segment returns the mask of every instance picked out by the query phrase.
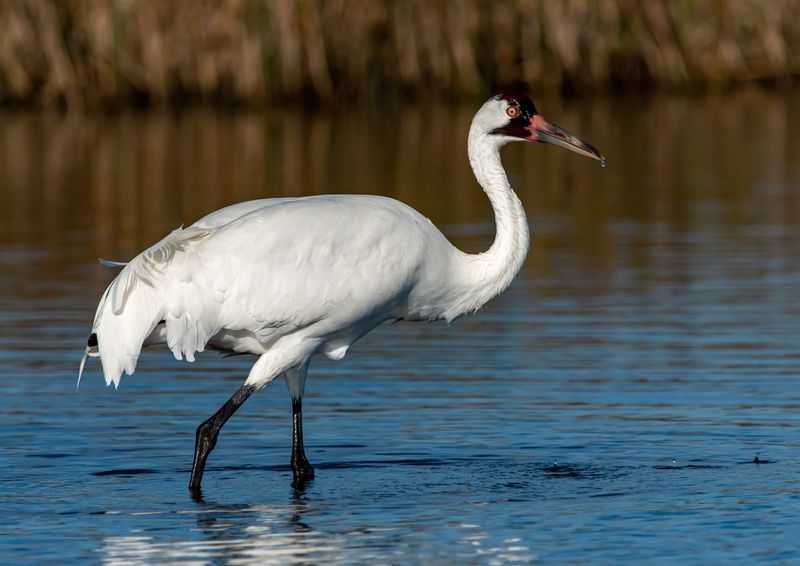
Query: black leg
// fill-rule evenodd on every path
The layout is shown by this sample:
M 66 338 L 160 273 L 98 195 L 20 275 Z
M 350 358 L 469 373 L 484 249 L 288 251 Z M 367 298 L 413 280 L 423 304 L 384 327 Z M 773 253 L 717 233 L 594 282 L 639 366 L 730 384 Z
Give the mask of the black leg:
M 249 385 L 244 385 L 211 417 L 200 425 L 197 429 L 194 459 L 188 488 L 194 492 L 199 492 L 207 457 L 215 446 L 219 432 L 227 421 L 255 390 L 255 386 Z
M 301 485 L 314 477 L 314 469 L 309 463 L 304 452 L 302 424 L 302 397 L 292 400 L 293 424 L 293 440 L 291 460 L 291 465 L 294 477 L 294 484 Z

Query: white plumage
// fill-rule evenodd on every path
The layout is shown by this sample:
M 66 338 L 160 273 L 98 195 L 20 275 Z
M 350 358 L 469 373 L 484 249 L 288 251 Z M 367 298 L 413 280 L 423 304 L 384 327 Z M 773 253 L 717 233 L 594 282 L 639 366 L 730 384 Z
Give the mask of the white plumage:
M 471 258 L 455 249 L 427 219 L 400 202 L 381 196 L 331 196 L 253 201 L 219 210 L 186 229 L 178 229 L 131 261 L 114 280 L 101 301 L 94 327 L 107 383 L 118 385 L 122 371 L 132 374 L 143 343 L 165 342 L 178 360 L 184 357 L 189 361 L 208 344 L 221 349 L 267 356 L 248 377 L 248 383 L 263 386 L 286 370 L 299 365 L 319 351 L 339 360 L 352 342 L 385 320 L 399 318 L 419 320 L 451 319 L 480 306 L 462 292 L 453 292 L 453 288 L 470 286 L 462 280 Z M 526 244 L 516 250 L 522 260 L 527 249 Z
M 142 346 L 165 343 L 177 359 L 192 360 L 207 347 L 259 356 L 244 384 L 258 388 L 285 374 L 293 399 L 301 398 L 309 360 L 318 353 L 340 360 L 353 342 L 386 320 L 452 320 L 478 309 L 508 286 L 521 267 L 530 246 L 524 209 L 508 183 L 499 155 L 500 148 L 510 140 L 555 141 L 543 138 L 565 132 L 543 121 L 528 97 L 498 96 L 486 102 L 473 119 L 468 141 L 469 161 L 495 212 L 497 236 L 488 252 L 471 256 L 455 248 L 428 219 L 401 202 L 379 196 L 336 195 L 258 200 L 233 205 L 209 214 L 188 228 L 178 229 L 130 261 L 107 288 L 99 304 L 91 332 L 97 336 L 86 354 L 100 357 L 107 384 L 119 385 L 122 372 L 133 374 Z M 572 149 L 599 159 L 597 151 L 575 139 L 558 138 Z

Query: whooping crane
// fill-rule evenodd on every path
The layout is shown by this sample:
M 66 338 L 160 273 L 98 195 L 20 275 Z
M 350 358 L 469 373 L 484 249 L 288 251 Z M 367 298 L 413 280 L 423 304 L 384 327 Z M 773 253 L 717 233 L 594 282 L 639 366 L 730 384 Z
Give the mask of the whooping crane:
M 207 215 L 186 229 L 178 229 L 128 262 L 102 295 L 78 377 L 88 356 L 100 356 L 106 383 L 118 386 L 122 372 L 133 374 L 142 347 L 165 343 L 177 359 L 192 360 L 206 348 L 259 356 L 245 382 L 217 412 L 198 427 L 189 488 L 198 492 L 207 459 L 224 424 L 254 391 L 284 375 L 292 401 L 293 425 L 292 468 L 295 482 L 301 484 L 315 475 L 303 449 L 302 400 L 309 362 L 318 352 L 339 361 L 356 340 L 386 320 L 450 321 L 476 310 L 507 288 L 520 269 L 529 249 L 529 231 L 523 206 L 509 184 L 500 159 L 500 148 L 512 141 L 547 142 L 604 162 L 598 150 L 540 116 L 529 96 L 508 94 L 491 97 L 475 114 L 468 135 L 468 156 L 473 172 L 491 202 L 497 227 L 496 238 L 487 252 L 471 255 L 456 249 L 426 217 L 398 200 L 373 195 L 332 195 L 256 200 L 233 205 Z

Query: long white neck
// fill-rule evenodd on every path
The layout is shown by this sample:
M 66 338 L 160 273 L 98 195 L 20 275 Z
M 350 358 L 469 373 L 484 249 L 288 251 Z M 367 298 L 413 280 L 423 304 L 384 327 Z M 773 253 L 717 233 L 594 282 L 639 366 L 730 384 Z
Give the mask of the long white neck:
M 508 287 L 521 268 L 529 250 L 530 240 L 528 225 L 522 204 L 510 185 L 500 159 L 499 151 L 503 144 L 501 136 L 480 133 L 473 123 L 468 140 L 468 154 L 470 163 L 477 180 L 488 196 L 494 211 L 496 226 L 495 240 L 487 252 L 473 255 L 464 254 L 460 267 L 460 295 L 456 309 L 459 315 L 477 310 Z

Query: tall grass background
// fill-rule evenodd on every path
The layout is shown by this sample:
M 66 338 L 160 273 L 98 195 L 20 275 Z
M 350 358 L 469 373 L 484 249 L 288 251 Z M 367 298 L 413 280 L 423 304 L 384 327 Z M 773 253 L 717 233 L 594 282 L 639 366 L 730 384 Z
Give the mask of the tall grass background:
M 791 82 L 800 75 L 800 0 L 195 0 L 1 0 L 0 5 L 0 102 L 86 107 L 135 103 L 165 104 L 193 100 L 252 105 L 298 99 L 332 102 L 379 97 L 471 96 L 495 88 L 521 87 L 542 90 L 580 91 L 629 87 L 686 88 L 721 88 L 747 81 Z

